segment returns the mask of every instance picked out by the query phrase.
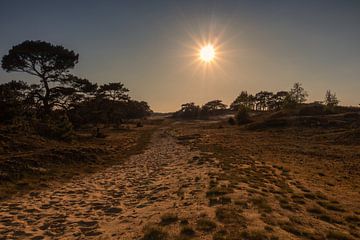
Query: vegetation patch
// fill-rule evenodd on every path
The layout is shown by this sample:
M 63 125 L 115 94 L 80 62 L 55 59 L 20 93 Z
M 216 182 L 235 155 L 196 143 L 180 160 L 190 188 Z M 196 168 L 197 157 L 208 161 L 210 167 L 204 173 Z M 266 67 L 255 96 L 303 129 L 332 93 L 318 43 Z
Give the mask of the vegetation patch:
M 346 233 L 338 231 L 331 231 L 327 233 L 326 238 L 329 240 L 352 240 L 353 238 Z
M 232 207 L 218 207 L 216 210 L 216 218 L 221 222 L 225 224 L 238 224 L 238 226 L 246 226 L 246 219 L 239 213 L 239 209 Z
M 160 224 L 163 225 L 169 225 L 174 223 L 178 221 L 178 217 L 177 214 L 173 213 L 167 213 L 163 215 L 162 215 L 160 220 Z
M 142 240 L 167 240 L 169 236 L 167 232 L 164 231 L 161 227 L 154 225 L 146 225 L 144 229 L 144 234 L 142 238 Z
M 192 237 L 196 235 L 196 233 L 194 229 L 192 227 L 188 226 L 183 226 L 180 231 L 180 235 L 186 237 Z
M 217 227 L 216 223 L 214 222 L 210 219 L 206 217 L 201 217 L 203 218 L 198 219 L 196 225 L 198 230 L 204 231 L 205 232 L 209 232 L 213 230 Z
M 266 199 L 267 198 L 261 197 L 254 197 L 249 200 L 258 208 L 258 209 L 267 213 L 268 213 L 272 212 L 272 208 L 271 207 L 268 203 Z
M 321 206 L 329 210 L 341 212 L 342 212 L 346 211 L 340 206 L 338 204 L 325 201 L 318 201 L 317 203 Z

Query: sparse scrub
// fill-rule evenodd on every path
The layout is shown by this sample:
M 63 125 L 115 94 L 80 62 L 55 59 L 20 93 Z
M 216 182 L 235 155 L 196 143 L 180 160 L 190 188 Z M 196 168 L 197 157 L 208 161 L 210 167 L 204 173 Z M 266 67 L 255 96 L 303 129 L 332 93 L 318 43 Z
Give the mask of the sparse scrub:
M 359 217 L 355 215 L 348 215 L 350 216 L 346 216 L 345 219 L 348 223 L 354 224 L 360 226 L 360 217 Z
M 73 127 L 71 123 L 66 116 L 54 117 L 56 116 L 52 117 L 47 117 L 42 120 L 40 120 L 36 121 L 35 125 L 35 129 L 40 136 L 53 139 L 62 140 L 70 140 L 73 138 L 74 134 Z
M 266 199 L 267 198 L 261 197 L 254 197 L 249 200 L 260 210 L 268 213 L 272 212 L 272 208 L 271 207 L 268 203 Z
M 311 234 L 309 232 L 302 230 L 299 226 L 292 223 L 288 221 L 289 222 L 283 222 L 279 224 L 282 229 L 294 235 L 304 237 L 310 238 L 311 236 Z
M 237 224 L 240 226 L 244 226 L 246 223 L 246 219 L 239 213 L 239 209 L 237 209 L 233 207 L 227 207 L 223 206 L 225 207 L 218 207 L 216 210 L 216 218 L 221 222 L 227 224 Z
M 202 217 L 198 219 L 197 222 L 196 227 L 197 225 L 197 229 L 205 232 L 209 232 L 213 230 L 217 227 L 216 223 L 214 222 L 210 219 L 206 217 Z
M 231 125 L 235 125 L 236 123 L 235 119 L 233 117 L 229 117 L 228 120 L 228 124 Z
M 196 235 L 196 233 L 194 229 L 192 227 L 188 226 L 183 226 L 180 231 L 180 235 L 186 237 L 192 237 Z
M 327 233 L 326 238 L 329 240 L 351 240 L 354 238 L 352 238 L 346 233 L 338 231 L 331 231 Z
M 306 210 L 310 213 L 315 214 L 323 214 L 324 212 L 321 208 L 317 206 L 314 206 L 309 208 Z
M 231 193 L 233 190 L 229 188 L 226 187 L 222 187 L 221 186 L 212 188 L 208 191 L 207 190 L 206 196 L 209 197 L 215 197 L 224 195 L 228 193 Z
M 169 225 L 174 223 L 178 221 L 178 216 L 174 213 L 167 213 L 163 215 L 162 214 L 160 224 L 163 225 Z
M 164 231 L 161 227 L 154 225 L 146 225 L 144 229 L 144 234 L 142 238 L 142 240 L 167 240 L 169 236 L 167 232 Z
M 329 210 L 341 212 L 342 212 L 346 211 L 338 205 L 338 204 L 325 201 L 317 201 L 318 204 L 323 207 Z
M 269 238 L 266 233 L 262 231 L 258 230 L 259 231 L 252 230 L 254 231 L 243 231 L 240 235 L 243 239 L 250 240 L 270 240 L 270 236 Z
M 236 121 L 239 125 L 248 123 L 250 122 L 250 118 L 249 113 L 247 108 L 243 106 L 241 106 L 238 111 L 235 117 L 236 119 Z

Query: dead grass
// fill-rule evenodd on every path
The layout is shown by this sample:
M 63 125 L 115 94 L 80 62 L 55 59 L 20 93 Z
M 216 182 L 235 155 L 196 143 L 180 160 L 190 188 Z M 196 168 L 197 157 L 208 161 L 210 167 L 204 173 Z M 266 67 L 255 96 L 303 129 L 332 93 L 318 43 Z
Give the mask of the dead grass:
M 236 224 L 239 226 L 245 226 L 246 224 L 246 219 L 241 215 L 240 210 L 236 208 L 231 206 L 226 206 L 228 207 L 218 207 L 216 210 L 216 217 L 221 223 L 228 224 Z
M 156 225 L 147 225 L 146 227 L 145 225 L 143 232 L 144 230 L 144 236 L 143 234 L 142 240 L 167 240 L 169 236 L 167 232 L 162 228 Z
M 312 238 L 316 239 L 326 235 L 330 224 L 332 229 L 340 230 L 348 229 L 352 236 L 358 235 L 359 230 L 356 215 L 347 215 L 349 206 L 354 211 L 358 206 L 351 207 L 351 203 L 356 197 L 360 184 L 358 173 L 360 165 L 353 160 L 360 157 L 360 145 L 350 147 L 343 145 L 335 145 L 327 138 L 316 138 L 329 131 L 343 131 L 343 129 L 334 130 L 315 128 L 298 128 L 288 125 L 288 128 L 268 128 L 257 131 L 249 131 L 241 127 L 229 126 L 219 129 L 213 125 L 205 123 L 190 125 L 180 131 L 197 134 L 197 141 L 189 144 L 195 148 L 205 152 L 211 152 L 215 158 L 219 160 L 220 173 L 210 180 L 209 189 L 206 194 L 209 200 L 209 206 L 216 208 L 216 220 L 225 225 L 223 229 L 213 234 L 213 239 L 219 240 L 226 239 L 236 239 L 231 236 L 239 236 L 245 227 L 258 228 L 261 220 L 266 237 L 274 239 L 278 236 L 283 236 L 284 232 L 302 238 Z M 217 183 L 223 180 L 230 182 L 224 188 Z M 328 199 L 329 188 L 337 186 L 331 192 L 333 201 Z M 298 122 L 305 125 L 314 123 Z M 347 205 L 342 204 L 345 198 Z
M 177 214 L 173 213 L 165 213 L 167 214 L 163 214 L 160 218 L 160 224 L 166 226 L 164 225 L 169 225 L 177 222 L 178 221 L 178 217 Z
M 194 237 L 196 234 L 195 230 L 192 227 L 188 226 L 183 226 L 180 231 L 180 236 L 188 238 Z
M 77 134 L 82 135 L 71 142 L 62 142 L 51 140 L 43 139 L 37 136 L 29 136 L 16 133 L 11 134 L 12 141 L 8 142 L 6 146 L 0 145 L 8 150 L 0 156 L 0 199 L 4 199 L 16 194 L 34 189 L 40 188 L 48 182 L 53 180 L 66 182 L 74 176 L 81 174 L 89 174 L 118 163 L 132 155 L 140 153 L 145 149 L 150 140 L 150 138 L 156 127 L 146 127 L 141 129 L 131 130 L 120 133 L 111 129 L 106 130 L 107 139 L 98 139 L 90 137 L 91 133 L 82 131 Z M 18 146 L 24 146 L 13 149 L 10 145 L 15 144 Z M 112 156 L 116 153 L 116 157 Z
M 259 211 L 263 212 L 270 213 L 272 212 L 272 208 L 271 207 L 268 203 L 266 198 L 262 197 L 252 197 L 254 198 L 250 198 L 250 200 L 259 210 Z
M 196 223 L 196 228 L 201 231 L 208 232 L 210 232 L 217 228 L 217 224 L 215 222 L 210 219 L 206 217 L 201 217 L 203 218 L 199 218 Z
M 348 234 L 344 232 L 336 231 L 331 231 L 327 233 L 326 238 L 329 240 L 352 240 L 353 238 Z
M 340 206 L 338 206 L 340 205 L 336 203 L 332 203 L 327 201 L 317 201 L 318 204 L 324 208 L 330 210 L 335 211 L 342 212 L 346 211 Z

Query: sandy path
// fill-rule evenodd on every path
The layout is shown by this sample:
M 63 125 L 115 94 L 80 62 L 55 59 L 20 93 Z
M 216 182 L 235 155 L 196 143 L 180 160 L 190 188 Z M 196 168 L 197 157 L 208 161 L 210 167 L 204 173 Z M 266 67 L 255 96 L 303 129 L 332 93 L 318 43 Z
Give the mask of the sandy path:
M 176 212 L 181 217 L 189 219 L 193 218 L 202 212 L 211 212 L 204 194 L 207 188 L 206 184 L 209 180 L 207 175 L 211 168 L 207 165 L 188 164 L 190 160 L 199 154 L 180 144 L 166 133 L 166 129 L 162 128 L 153 135 L 151 143 L 144 153 L 133 156 L 123 164 L 114 166 L 97 173 L 83 177 L 75 178 L 66 184 L 48 189 L 40 192 L 35 192 L 0 203 L 0 239 L 137 239 L 141 238 L 143 226 L 150 222 L 158 222 L 161 215 L 167 212 Z

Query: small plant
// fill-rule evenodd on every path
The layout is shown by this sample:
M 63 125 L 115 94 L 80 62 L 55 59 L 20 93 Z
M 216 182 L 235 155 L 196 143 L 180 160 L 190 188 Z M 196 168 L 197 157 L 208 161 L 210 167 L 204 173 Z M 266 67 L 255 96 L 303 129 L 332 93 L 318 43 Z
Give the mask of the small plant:
M 266 234 L 265 232 L 261 231 L 243 231 L 241 234 L 242 239 L 253 240 L 268 240 L 270 239 Z
M 216 218 L 221 222 L 225 224 L 239 224 L 243 226 L 246 226 L 246 221 L 244 217 L 238 212 L 240 210 L 232 207 L 227 207 L 223 206 L 225 207 L 220 207 L 216 209 Z
M 180 224 L 183 225 L 188 225 L 189 223 L 190 222 L 186 219 L 182 219 L 181 221 L 180 219 Z
M 178 216 L 176 214 L 172 213 L 167 213 L 161 216 L 161 220 L 160 224 L 163 225 L 169 225 L 178 221 Z
M 144 231 L 144 235 L 142 239 L 143 240 L 164 240 L 168 239 L 168 235 L 161 227 L 154 225 L 147 225 L 149 226 L 145 226 Z
M 186 225 L 187 226 L 183 226 L 181 229 L 180 234 L 182 236 L 190 237 L 195 236 L 196 233 L 195 232 L 190 226 Z
M 332 240 L 348 240 L 352 239 L 349 235 L 343 232 L 335 231 L 330 231 L 326 236 L 327 239 Z
M 198 229 L 205 232 L 209 232 L 216 228 L 217 225 L 213 221 L 206 217 L 203 217 L 197 220 L 197 229 Z
M 228 236 L 228 232 L 224 229 L 222 229 L 218 231 L 213 235 L 213 240 L 225 240 L 229 239 Z
M 263 211 L 268 213 L 272 212 L 272 208 L 271 207 L 268 203 L 264 197 L 255 197 L 251 199 L 251 201 L 255 206 L 259 208 L 259 210 L 263 210 Z
M 329 210 L 341 212 L 344 212 L 345 210 L 341 208 L 342 207 L 338 205 L 338 204 L 325 201 L 317 201 L 318 204 L 324 208 L 328 209 Z
M 73 127 L 71 123 L 67 117 L 65 116 L 61 116 L 57 118 L 55 117 L 50 116 L 42 119 L 36 122 L 35 123 L 35 129 L 40 136 L 48 138 L 68 141 L 66 140 L 71 140 L 74 134 Z
M 323 214 L 324 212 L 321 208 L 317 206 L 313 206 L 313 207 L 307 209 L 308 212 L 314 214 Z

